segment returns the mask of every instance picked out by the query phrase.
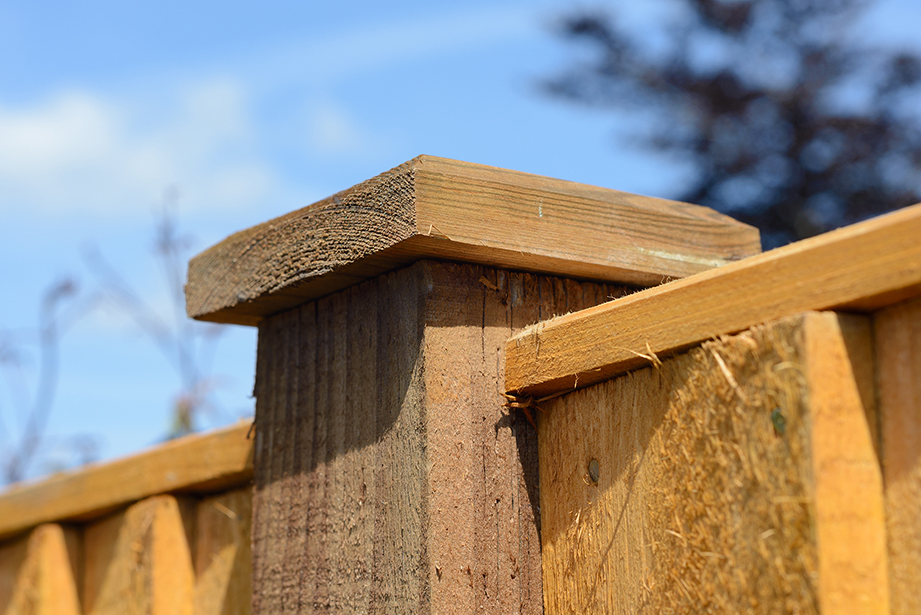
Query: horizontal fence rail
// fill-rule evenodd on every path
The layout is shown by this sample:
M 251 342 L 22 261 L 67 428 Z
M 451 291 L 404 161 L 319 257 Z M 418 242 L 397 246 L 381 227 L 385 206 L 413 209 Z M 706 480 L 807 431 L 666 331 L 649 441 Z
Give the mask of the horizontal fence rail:
M 251 526 L 253 459 L 253 441 L 249 439 L 250 421 L 220 430 L 181 438 L 127 458 L 84 468 L 0 492 L 0 613 L 11 615 L 38 613 L 61 615 L 141 613 L 246 615 L 251 609 Z
M 509 340 L 506 346 L 506 390 L 513 406 L 525 408 L 538 420 L 544 597 L 547 612 L 684 612 L 921 613 L 921 533 L 916 522 L 921 513 L 921 204 L 917 206 L 531 326 Z

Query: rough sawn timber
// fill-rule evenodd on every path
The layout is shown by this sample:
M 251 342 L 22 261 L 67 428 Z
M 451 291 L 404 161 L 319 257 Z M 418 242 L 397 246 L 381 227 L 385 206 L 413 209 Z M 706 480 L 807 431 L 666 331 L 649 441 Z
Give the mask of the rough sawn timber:
M 547 401 L 539 425 L 544 587 L 547 613 L 779 613 L 880 614 L 889 613 L 885 521 L 881 478 L 870 427 L 874 412 L 871 327 L 869 317 L 815 312 L 790 317 L 715 341 L 663 362 Z M 597 484 L 590 475 L 592 459 L 598 461 Z
M 187 311 L 192 318 L 255 326 L 260 319 L 424 258 L 450 260 L 577 278 L 647 286 L 673 278 L 679 278 L 760 252 L 758 230 L 703 207 L 430 156 L 420 156 L 392 170 L 307 207 L 233 235 L 190 261 L 186 291 Z
M 431 613 L 539 613 L 542 609 L 536 434 L 522 413 L 505 410 L 501 394 L 504 344 L 510 334 L 529 323 L 596 304 L 625 292 L 624 288 L 470 265 L 423 261 L 267 318 L 260 324 L 256 384 L 256 449 L 253 536 L 253 613 L 370 612 Z
M 208 493 L 246 484 L 251 480 L 253 469 L 253 442 L 246 437 L 251 426 L 248 421 L 233 426 L 177 439 L 132 456 L 52 476 L 40 482 L 13 487 L 0 494 L 0 539 L 45 522 L 70 520 L 77 521 L 91 519 L 148 496 L 170 492 Z
M 716 336 L 737 332 L 757 324 L 806 310 L 842 309 L 869 312 L 921 294 L 921 204 L 874 219 L 856 224 L 709 271 L 655 287 L 585 311 L 538 324 L 518 334 L 507 346 L 506 390 L 539 398 L 601 381 L 651 361 L 655 354 L 680 350 Z
M 921 517 L 921 298 L 882 309 L 874 315 L 878 389 L 881 424 L 882 464 L 885 484 L 893 615 L 907 615 L 921 612 L 921 527 L 918 522 Z

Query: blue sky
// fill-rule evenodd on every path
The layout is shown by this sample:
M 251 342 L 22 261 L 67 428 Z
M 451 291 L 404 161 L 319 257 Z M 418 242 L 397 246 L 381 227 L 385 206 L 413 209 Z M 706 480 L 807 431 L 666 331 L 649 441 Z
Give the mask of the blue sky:
M 137 3 L 91 0 L 79 3 L 0 0 L 0 278 L 4 288 L 0 311 L 0 330 L 20 341 L 36 323 L 43 290 L 64 275 L 77 279 L 85 293 L 95 286 L 83 256 L 89 249 L 102 253 L 152 306 L 168 313 L 169 295 L 153 254 L 154 213 L 166 189 L 178 189 L 180 225 L 191 238 L 191 253 L 200 251 L 233 232 L 306 205 L 423 153 L 471 161 L 647 194 L 668 196 L 677 190 L 688 170 L 634 150 L 628 133 L 639 119 L 588 110 L 544 97 L 536 82 L 571 63 L 578 54 L 552 34 L 553 21 L 577 5 L 563 1 L 435 3 L 409 0 L 395 5 L 363 1 L 248 3 L 222 1 Z M 63 336 L 59 386 L 46 441 L 46 462 L 32 471 L 68 461 L 60 446 L 74 433 L 93 434 L 102 458 L 124 455 L 159 440 L 168 429 L 170 406 L 180 384 L 171 366 L 124 313 L 104 305 L 78 320 Z M 213 372 L 220 376 L 220 413 L 202 418 L 202 427 L 214 426 L 251 413 L 255 331 L 235 326 L 219 343 Z M 921 6 L 908 0 L 891 0 L 873 9 L 860 35 L 889 44 L 914 44 Z M 669 15 L 671 3 L 665 0 L 611 5 L 638 32 Z M 0 381 L 0 448 L 11 445 L 22 423 L 8 388 Z M 35 355 L 22 354 L 26 382 L 34 386 Z

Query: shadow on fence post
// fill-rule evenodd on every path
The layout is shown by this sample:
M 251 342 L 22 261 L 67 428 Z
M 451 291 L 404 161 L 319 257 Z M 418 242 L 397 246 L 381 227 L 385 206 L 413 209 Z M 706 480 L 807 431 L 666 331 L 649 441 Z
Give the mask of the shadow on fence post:
M 759 252 L 758 231 L 703 208 L 437 158 L 421 157 L 311 206 L 230 237 L 191 261 L 186 306 L 194 318 L 258 326 L 255 486 L 253 520 L 253 612 L 336 612 L 542 612 L 536 436 L 528 418 L 503 406 L 505 340 L 529 324 L 601 303 L 629 292 Z

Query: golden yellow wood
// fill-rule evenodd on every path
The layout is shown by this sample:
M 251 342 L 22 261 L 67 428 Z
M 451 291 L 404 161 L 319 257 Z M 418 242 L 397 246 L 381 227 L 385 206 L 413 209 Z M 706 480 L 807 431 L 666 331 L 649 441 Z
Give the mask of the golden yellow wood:
M 888 613 L 888 585 L 882 486 L 868 421 L 866 363 L 871 354 L 868 318 L 809 312 L 715 341 L 661 363 L 548 401 L 539 422 L 539 443 L 544 584 L 546 613 Z
M 390 171 L 305 208 L 238 233 L 192 259 L 186 289 L 188 314 L 197 319 L 252 325 L 264 317 L 425 258 L 453 260 L 510 269 L 647 286 L 671 278 L 682 277 L 760 252 L 758 230 L 706 208 L 431 156 L 420 156 Z
M 532 326 L 509 341 L 507 348 L 506 390 L 541 397 L 600 381 L 650 362 L 654 355 L 683 349 L 711 338 L 740 331 L 751 326 L 805 310 L 838 309 L 869 311 L 921 294 L 921 204 L 775 250 L 748 259 L 631 295 L 607 304 Z
M 147 496 L 173 491 L 194 492 L 208 492 L 246 484 L 252 477 L 252 441 L 247 438 L 251 423 L 247 421 L 230 427 L 203 434 L 194 435 L 168 442 L 134 456 L 53 476 L 37 483 L 14 487 L 0 494 L 0 539 L 45 522 L 90 519 Z
M 811 466 L 815 504 L 815 525 L 818 547 L 819 599 L 823 613 L 889 613 L 888 561 L 886 543 L 886 515 L 883 497 L 882 478 L 870 420 L 877 418 L 872 377 L 873 349 L 870 318 L 861 316 L 812 313 L 803 318 L 806 399 L 812 462 Z
M 893 614 L 907 615 L 921 612 L 921 507 L 921 300 L 915 300 L 890 307 L 874 315 L 883 451 L 883 467 L 885 481 Z
M 245 487 L 204 499 L 197 504 L 195 529 L 196 543 L 194 558 L 196 582 L 195 589 L 195 615 L 247 615 L 251 612 L 252 568 L 251 556 L 252 490 Z
M 85 530 L 84 600 L 86 615 L 192 615 L 194 608 L 194 574 L 188 536 L 194 509 L 187 502 L 181 503 L 171 496 L 163 495 L 149 498 L 107 518 L 87 526 Z
M 14 541 L 0 544 L 0 612 L 4 615 L 81 615 L 81 610 L 78 595 L 77 575 L 80 569 L 80 536 L 76 530 L 55 524 L 46 524 L 36 528 L 27 536 Z

